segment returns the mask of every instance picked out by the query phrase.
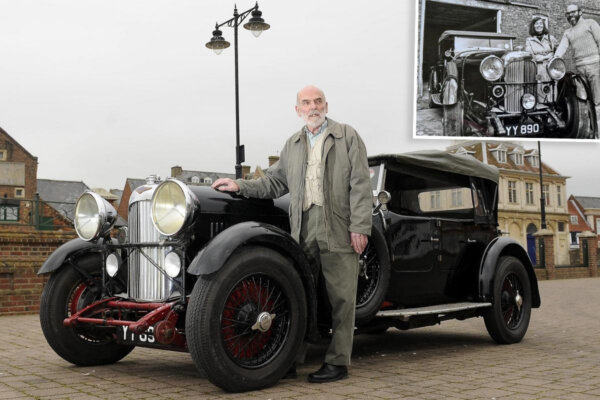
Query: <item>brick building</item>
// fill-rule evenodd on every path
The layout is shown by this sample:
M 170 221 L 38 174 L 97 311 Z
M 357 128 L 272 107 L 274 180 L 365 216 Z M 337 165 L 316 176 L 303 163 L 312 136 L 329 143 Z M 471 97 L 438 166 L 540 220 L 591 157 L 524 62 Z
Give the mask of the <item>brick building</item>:
M 569 202 L 577 212 L 577 215 L 584 219 L 590 231 L 600 235 L 600 197 L 595 197 L 571 195 L 569 198 Z
M 419 0 L 418 41 L 418 73 L 419 95 L 423 95 L 423 88 L 426 88 L 427 72 L 437 59 L 437 41 L 442 32 L 446 30 L 463 30 L 506 33 L 516 36 L 514 46 L 524 46 L 525 40 L 528 36 L 528 29 L 531 18 L 539 16 L 546 20 L 551 34 L 560 41 L 563 33 L 569 26 L 564 14 L 568 4 L 578 4 L 584 11 L 583 18 L 594 19 L 600 23 L 600 2 L 596 0 L 521 0 L 517 1 L 505 0 Z M 569 68 L 574 68 L 568 52 L 566 57 Z
M 519 145 L 507 142 L 496 142 L 468 141 L 451 146 L 447 150 L 453 153 L 472 156 L 485 163 L 498 167 L 500 174 L 499 184 L 498 215 L 499 229 L 506 235 L 516 240 L 527 249 L 534 264 L 536 263 L 534 234 L 541 229 L 541 221 L 539 167 L 539 156 L 536 149 L 526 149 Z M 566 195 L 566 178 L 546 164 L 542 162 L 543 182 L 547 227 L 553 234 L 555 254 L 555 265 L 569 265 L 569 216 Z
M 38 159 L 30 153 L 5 131 L 0 127 L 0 224 L 21 224 L 29 220 L 29 214 L 30 210 L 25 205 L 23 199 L 32 199 L 36 192 L 36 185 Z

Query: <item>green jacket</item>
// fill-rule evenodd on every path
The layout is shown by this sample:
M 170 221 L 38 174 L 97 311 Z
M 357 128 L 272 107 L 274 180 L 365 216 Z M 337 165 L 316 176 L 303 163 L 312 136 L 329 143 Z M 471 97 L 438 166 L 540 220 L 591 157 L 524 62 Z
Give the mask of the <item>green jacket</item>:
M 372 194 L 366 150 L 364 143 L 356 131 L 351 127 L 328 119 L 328 125 L 323 145 L 322 167 L 325 223 L 329 250 L 339 252 L 353 252 L 350 242 L 350 232 L 370 235 L 372 218 Z M 292 238 L 299 242 L 301 226 L 307 156 L 307 140 L 305 132 L 301 129 L 287 140 L 277 163 L 268 168 L 264 177 L 256 180 L 236 180 L 242 196 L 258 198 L 276 198 L 290 192 L 290 206 L 289 213 Z

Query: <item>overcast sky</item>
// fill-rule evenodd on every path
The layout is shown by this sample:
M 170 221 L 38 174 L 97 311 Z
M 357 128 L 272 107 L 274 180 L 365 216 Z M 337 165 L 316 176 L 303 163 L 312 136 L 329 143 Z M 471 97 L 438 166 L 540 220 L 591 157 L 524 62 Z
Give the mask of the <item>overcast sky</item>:
M 91 187 L 123 188 L 126 177 L 142 178 L 152 173 L 165 177 L 176 164 L 188 169 L 234 173 L 235 122 L 233 28 L 223 27 L 223 36 L 233 44 L 218 57 L 204 46 L 217 23 L 232 17 L 234 2 L 211 0 L 0 0 L 0 89 L 0 126 L 39 159 L 38 178 L 83 181 Z M 267 167 L 267 156 L 277 154 L 286 139 L 303 124 L 293 110 L 297 90 L 312 83 L 326 90 L 330 118 L 352 124 L 363 137 L 370 155 L 445 147 L 451 142 L 440 140 L 412 139 L 415 77 L 415 0 L 341 1 L 298 1 L 262 0 L 258 4 L 271 28 L 257 39 L 244 29 L 239 31 L 241 140 L 246 146 L 246 165 Z M 567 177 L 567 193 L 600 197 L 600 169 L 597 159 L 599 144 L 545 142 L 542 146 L 543 160 Z M 240 12 L 251 7 L 254 1 L 237 0 Z M 526 142 L 525 148 L 536 147 L 536 142 Z

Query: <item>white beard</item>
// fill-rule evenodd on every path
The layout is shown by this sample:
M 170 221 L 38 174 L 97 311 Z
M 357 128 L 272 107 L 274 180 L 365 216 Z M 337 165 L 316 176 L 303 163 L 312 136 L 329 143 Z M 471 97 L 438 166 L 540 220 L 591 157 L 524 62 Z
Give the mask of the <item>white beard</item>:
M 307 127 L 311 130 L 316 128 L 322 125 L 325 121 L 325 113 L 320 113 L 316 111 L 312 111 L 305 115 L 303 115 L 303 119 L 305 120 Z M 313 115 L 315 115 L 318 114 L 318 118 L 316 119 L 317 120 L 309 118 Z

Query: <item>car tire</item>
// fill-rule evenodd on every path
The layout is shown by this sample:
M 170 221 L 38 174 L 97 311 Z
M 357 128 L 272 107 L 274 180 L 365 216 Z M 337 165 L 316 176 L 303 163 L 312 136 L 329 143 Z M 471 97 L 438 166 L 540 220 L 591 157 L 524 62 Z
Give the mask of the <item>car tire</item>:
M 368 323 L 378 312 L 383 301 L 389 285 L 391 271 L 388 263 L 382 262 L 378 256 L 377 248 L 371 240 L 360 257 L 360 261 L 356 301 L 355 324 L 358 326 Z
M 463 136 L 464 132 L 464 107 L 462 101 L 458 100 L 454 105 L 443 105 L 443 116 L 442 120 L 443 136 Z
M 434 102 L 432 98 L 432 94 L 434 93 L 438 93 L 438 86 L 439 86 L 437 82 L 435 69 L 432 68 L 429 75 L 429 79 L 428 86 L 429 96 L 428 105 L 430 109 L 435 108 L 439 108 L 439 105 Z
M 40 306 L 40 321 L 42 330 L 48 343 L 57 354 L 68 362 L 81 366 L 101 365 L 115 363 L 131 352 L 135 346 L 122 345 L 115 343 L 112 332 L 96 330 L 92 328 L 83 329 L 75 327 L 65 327 L 63 323 L 64 319 L 101 298 L 99 290 L 102 262 L 100 254 L 87 254 L 74 261 L 77 266 L 91 276 L 97 283 L 90 282 L 78 271 L 70 265 L 65 263 L 51 275 L 43 290 Z
M 289 260 L 277 252 L 268 248 L 248 246 L 236 251 L 219 271 L 209 276 L 201 276 L 197 281 L 191 294 L 186 316 L 186 334 L 189 351 L 196 366 L 205 372 L 210 382 L 229 392 L 242 392 L 269 387 L 278 382 L 292 366 L 304 339 L 307 325 L 307 307 L 304 288 L 300 276 Z M 261 327 L 259 321 L 262 314 L 265 324 Z M 270 314 L 275 317 L 263 317 Z
M 484 316 L 485 325 L 492 339 L 499 344 L 510 344 L 520 342 L 524 336 L 528 328 L 531 313 L 532 295 L 530 280 L 523 264 L 519 259 L 511 256 L 504 256 L 499 259 L 494 276 L 492 306 L 485 311 Z
M 578 139 L 595 139 L 595 123 L 592 118 L 594 105 L 591 101 L 582 100 L 578 98 L 574 90 L 563 98 L 559 103 L 561 111 L 561 115 L 566 124 L 565 133 L 562 137 Z

